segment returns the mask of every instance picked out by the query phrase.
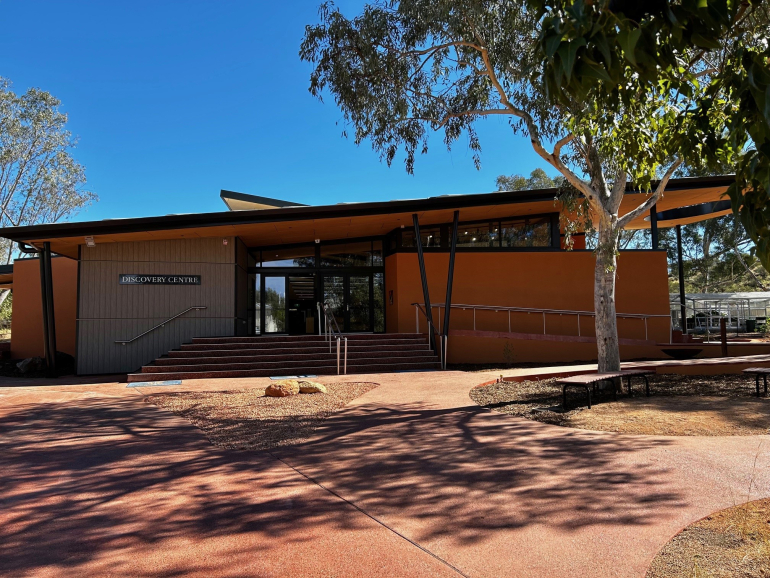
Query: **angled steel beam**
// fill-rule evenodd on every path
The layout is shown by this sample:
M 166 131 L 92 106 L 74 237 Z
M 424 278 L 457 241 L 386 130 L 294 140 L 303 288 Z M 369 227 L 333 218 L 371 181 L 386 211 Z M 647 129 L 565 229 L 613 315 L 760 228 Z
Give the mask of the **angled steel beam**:
M 418 216 L 415 212 L 413 215 L 413 222 L 417 246 L 418 258 L 424 299 L 425 311 L 428 322 L 429 344 L 435 352 L 436 346 L 434 338 L 432 311 L 429 295 L 429 291 L 425 266 L 423 249 L 422 244 Z
M 679 291 L 680 297 L 680 309 L 681 315 L 682 333 L 687 335 L 686 303 L 685 285 L 684 274 L 683 261 L 682 238 L 681 225 L 676 225 L 677 252 L 678 264 Z
M 443 326 L 443 335 L 447 336 L 449 332 L 452 290 L 456 250 L 459 215 L 459 211 L 457 209 L 454 213 L 450 250 L 448 275 L 446 295 L 445 310 Z

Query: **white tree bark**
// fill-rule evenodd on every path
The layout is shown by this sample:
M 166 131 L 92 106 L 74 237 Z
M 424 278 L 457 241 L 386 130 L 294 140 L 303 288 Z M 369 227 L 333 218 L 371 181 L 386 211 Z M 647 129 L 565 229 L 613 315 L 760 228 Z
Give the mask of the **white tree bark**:
M 594 276 L 595 331 L 596 335 L 598 368 L 599 372 L 611 372 L 620 371 L 620 364 L 619 341 L 617 327 L 617 314 L 615 298 L 617 258 L 619 231 L 606 219 L 600 219 L 598 230 L 598 245 L 595 253 L 596 257 Z

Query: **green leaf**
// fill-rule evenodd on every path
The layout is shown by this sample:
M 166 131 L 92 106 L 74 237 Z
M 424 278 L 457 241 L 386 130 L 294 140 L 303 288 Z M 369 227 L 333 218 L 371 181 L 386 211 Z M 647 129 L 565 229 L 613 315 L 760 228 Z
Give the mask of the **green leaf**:
M 618 42 L 623 50 L 626 58 L 632 65 L 636 66 L 635 48 L 641 36 L 642 31 L 641 28 L 633 28 L 635 29 L 621 31 L 617 36 Z
M 557 35 L 553 35 L 548 38 L 545 43 L 546 49 L 546 55 L 549 59 L 552 58 L 561 44 L 562 40 L 562 36 Z
M 713 38 L 709 38 L 705 37 L 695 32 L 692 36 L 692 41 L 697 47 L 713 49 L 717 49 L 721 47 L 720 43 L 717 39 Z

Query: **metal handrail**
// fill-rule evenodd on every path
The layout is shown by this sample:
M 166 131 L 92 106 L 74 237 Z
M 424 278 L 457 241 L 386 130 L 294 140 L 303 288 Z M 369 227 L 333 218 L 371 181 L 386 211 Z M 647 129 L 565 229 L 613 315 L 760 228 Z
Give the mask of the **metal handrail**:
M 416 318 L 418 330 L 417 333 L 419 333 L 419 313 L 422 313 L 430 327 L 433 329 L 434 335 L 438 337 L 439 349 L 439 357 L 442 369 L 446 369 L 446 349 L 448 336 L 442 335 L 433 323 L 428 317 L 425 309 L 424 308 L 424 304 L 412 303 L 416 308 Z M 441 305 L 437 305 L 439 308 L 439 317 Z
M 330 315 L 329 308 L 326 302 L 321 302 L 319 307 L 323 309 L 324 317 L 324 321 L 326 337 L 326 340 L 329 341 L 330 354 L 332 350 L 331 338 L 334 338 L 336 327 L 336 334 L 339 335 L 336 339 L 337 349 L 337 364 L 338 376 L 340 373 L 340 364 L 341 352 L 340 350 L 341 340 L 344 340 L 344 374 L 347 374 L 347 352 L 348 346 L 347 341 L 347 337 L 343 336 L 334 315 Z M 333 327 L 329 320 L 330 318 L 333 323 Z
M 206 306 L 192 306 L 178 314 L 171 317 L 167 319 L 161 323 L 142 333 L 129 340 L 116 340 L 115 343 L 125 345 L 131 343 L 148 334 L 164 326 L 169 322 L 172 321 L 193 310 L 203 310 L 207 308 Z
M 452 304 L 450 308 L 463 310 L 472 309 L 474 314 L 473 319 L 474 326 L 473 329 L 476 330 L 476 310 L 503 312 L 508 312 L 508 331 L 511 332 L 511 323 L 510 312 L 529 313 L 543 314 L 543 334 L 546 334 L 546 315 L 554 314 L 561 315 L 573 315 L 577 316 L 578 326 L 577 324 L 578 336 L 581 336 L 580 329 L 580 316 L 594 316 L 597 314 L 593 311 L 570 310 L 497 306 L 462 304 Z M 670 314 L 648 314 L 616 313 L 616 318 L 622 318 L 643 319 L 645 327 L 645 339 L 648 339 L 648 327 L 647 320 L 650 318 L 669 318 L 670 331 L 674 330 Z M 416 332 L 419 333 L 419 316 L 417 310 L 422 311 L 423 303 L 411 303 L 416 309 L 417 327 Z M 440 321 L 441 315 L 441 309 L 446 306 L 440 305 L 434 306 L 438 308 Z

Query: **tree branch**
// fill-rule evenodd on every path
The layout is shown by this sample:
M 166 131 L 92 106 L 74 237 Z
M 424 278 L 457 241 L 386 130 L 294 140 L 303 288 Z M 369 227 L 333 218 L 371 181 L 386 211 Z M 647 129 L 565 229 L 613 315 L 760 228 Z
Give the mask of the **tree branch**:
M 643 203 L 636 208 L 625 215 L 618 220 L 618 228 L 624 228 L 632 221 L 652 208 L 662 195 L 668 182 L 675 171 L 682 163 L 682 159 L 677 159 L 668 169 L 659 183 L 654 194 Z

